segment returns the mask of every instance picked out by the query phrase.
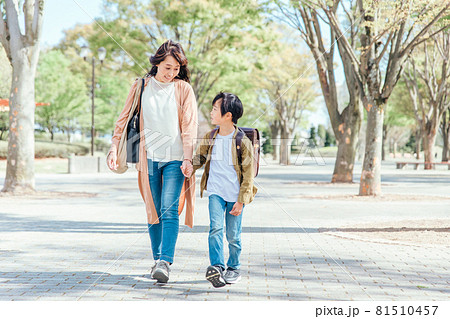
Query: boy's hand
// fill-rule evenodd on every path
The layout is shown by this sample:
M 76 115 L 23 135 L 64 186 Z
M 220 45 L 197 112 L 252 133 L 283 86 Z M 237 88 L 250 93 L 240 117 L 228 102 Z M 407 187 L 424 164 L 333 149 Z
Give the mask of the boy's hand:
M 182 166 L 180 166 L 182 172 L 184 176 L 188 178 L 192 175 L 193 171 L 193 166 L 190 160 L 184 160 L 182 164 Z
M 231 211 L 230 212 L 231 215 L 235 216 L 239 216 L 242 212 L 243 207 L 243 203 L 237 202 L 236 202 L 233 207 Z

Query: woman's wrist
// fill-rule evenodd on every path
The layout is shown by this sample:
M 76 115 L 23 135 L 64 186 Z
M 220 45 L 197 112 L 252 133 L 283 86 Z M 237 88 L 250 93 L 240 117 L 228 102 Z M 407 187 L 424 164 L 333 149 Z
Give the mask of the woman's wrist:
M 116 152 L 117 150 L 117 148 L 115 144 L 112 144 L 108 152 L 108 156 L 111 152 Z
M 192 165 L 192 159 L 184 159 L 184 161 L 189 161 Z

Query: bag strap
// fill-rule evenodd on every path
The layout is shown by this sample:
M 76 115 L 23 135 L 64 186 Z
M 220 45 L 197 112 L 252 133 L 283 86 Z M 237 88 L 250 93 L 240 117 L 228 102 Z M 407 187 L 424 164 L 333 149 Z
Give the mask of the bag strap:
M 242 150 L 241 148 L 242 144 L 242 140 L 244 137 L 245 133 L 238 127 L 238 132 L 236 136 L 236 147 L 237 151 L 238 159 L 240 166 L 242 163 Z
M 145 80 L 146 79 L 142 78 L 142 84 L 140 93 L 139 102 L 139 111 L 137 112 L 140 112 L 141 108 L 142 101 L 142 97 L 145 85 Z
M 244 137 L 245 133 L 238 127 L 238 131 L 236 135 L 236 148 L 238 159 L 238 164 L 241 165 L 242 161 L 242 149 L 241 151 L 242 140 Z M 209 141 L 210 146 L 209 150 L 211 149 L 212 143 L 213 138 L 218 129 L 217 127 L 210 132 Z
M 139 100 L 139 104 L 136 108 L 133 114 L 133 117 L 140 112 L 142 101 L 142 95 L 144 90 L 145 84 L 145 80 L 144 78 L 140 79 L 142 80 L 142 84 L 140 94 Z

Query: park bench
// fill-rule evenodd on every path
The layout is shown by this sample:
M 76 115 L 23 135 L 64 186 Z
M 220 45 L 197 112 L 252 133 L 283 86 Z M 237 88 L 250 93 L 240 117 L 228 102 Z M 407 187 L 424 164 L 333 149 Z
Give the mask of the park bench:
M 420 165 L 424 165 L 424 168 L 426 165 L 430 165 L 433 170 L 434 168 L 435 170 L 436 166 L 445 165 L 449 168 L 447 169 L 450 170 L 450 162 L 440 162 L 436 163 L 422 162 L 423 163 L 415 162 L 396 162 L 396 168 L 398 169 L 402 169 L 408 165 L 412 165 L 416 171 Z

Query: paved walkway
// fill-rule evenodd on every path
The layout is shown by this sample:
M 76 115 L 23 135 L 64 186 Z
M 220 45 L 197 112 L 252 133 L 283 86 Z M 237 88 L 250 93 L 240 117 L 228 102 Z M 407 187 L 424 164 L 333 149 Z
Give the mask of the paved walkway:
M 243 223 L 242 282 L 216 290 L 203 278 L 208 262 L 207 246 L 208 226 L 207 199 L 197 198 L 194 228 L 181 227 L 169 284 L 164 285 L 156 284 L 148 275 L 152 262 L 143 203 L 138 192 L 135 170 L 125 174 L 67 175 L 37 175 L 36 185 L 39 190 L 97 193 L 94 197 L 14 198 L 0 197 L 0 300 L 446 300 L 450 300 L 450 250 L 445 245 L 413 245 L 391 244 L 339 238 L 318 230 L 322 228 L 344 227 L 365 222 L 431 219 L 450 219 L 449 200 L 424 199 L 415 201 L 350 200 L 301 198 L 309 195 L 358 194 L 358 184 L 336 186 L 310 182 L 328 182 L 334 165 L 318 166 L 307 163 L 303 166 L 282 167 L 275 165 L 263 165 L 256 181 L 259 192 L 254 202 L 245 208 Z M 408 194 L 449 196 L 450 171 L 399 171 L 391 164 L 383 167 L 383 191 L 387 194 Z M 355 170 L 355 181 L 359 180 L 360 165 Z

